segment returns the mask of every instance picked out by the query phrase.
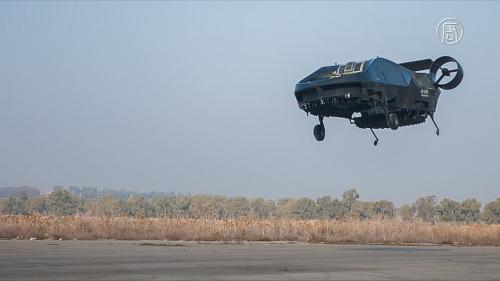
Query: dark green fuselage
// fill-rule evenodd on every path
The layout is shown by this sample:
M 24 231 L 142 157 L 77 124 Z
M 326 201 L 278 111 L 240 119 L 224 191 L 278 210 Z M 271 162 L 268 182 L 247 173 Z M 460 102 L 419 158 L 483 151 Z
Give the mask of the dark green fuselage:
M 359 128 L 388 128 L 386 117 L 388 113 L 395 113 L 399 116 L 400 126 L 406 126 L 424 122 L 428 115 L 435 112 L 440 90 L 435 85 L 429 74 L 416 72 L 383 58 L 376 58 L 362 63 L 356 71 L 342 72 L 339 65 L 322 67 L 298 83 L 295 88 L 295 96 L 301 109 L 312 115 L 327 117 L 340 117 L 353 120 Z

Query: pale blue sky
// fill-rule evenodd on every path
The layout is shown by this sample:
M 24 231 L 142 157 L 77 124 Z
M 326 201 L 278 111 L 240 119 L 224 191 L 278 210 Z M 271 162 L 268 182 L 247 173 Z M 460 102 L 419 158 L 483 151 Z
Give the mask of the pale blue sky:
M 347 188 L 356 187 L 364 200 L 388 199 L 400 203 L 414 201 L 417 197 L 431 194 L 458 199 L 473 197 L 486 201 L 500 196 L 500 153 L 498 73 L 500 33 L 496 30 L 499 2 L 270 2 L 112 2 L 1 2 L 0 10 L 0 185 L 29 185 L 40 187 L 59 185 L 79 185 L 148 190 L 271 197 L 339 195 Z M 326 142 L 317 143 L 312 136 L 312 128 L 317 120 L 298 109 L 293 93 L 295 83 L 319 67 L 333 63 L 383 56 L 396 62 L 435 57 L 451 54 L 460 61 L 465 71 L 464 82 L 456 89 L 441 95 L 436 116 L 442 135 L 436 138 L 432 122 L 393 131 L 377 130 L 381 140 L 378 147 L 373 146 L 371 132 L 356 127 L 343 119 L 326 119 Z M 465 31 L 462 41 L 456 46 L 442 46 L 435 33 L 436 24 L 445 17 L 455 17 L 463 23 Z

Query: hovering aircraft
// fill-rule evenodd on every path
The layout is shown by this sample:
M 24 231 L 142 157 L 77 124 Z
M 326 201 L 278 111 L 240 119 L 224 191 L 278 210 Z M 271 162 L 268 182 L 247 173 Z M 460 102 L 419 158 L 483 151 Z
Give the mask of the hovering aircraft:
M 324 117 L 336 117 L 345 118 L 360 128 L 369 128 L 375 138 L 374 145 L 377 145 L 379 140 L 373 129 L 389 128 L 395 130 L 402 126 L 414 125 L 425 122 L 426 118 L 430 117 L 436 129 L 436 134 L 439 135 L 439 128 L 434 119 L 437 103 L 441 90 L 452 90 L 461 83 L 464 74 L 461 65 L 453 58 L 449 56 L 442 56 L 434 61 L 430 59 L 417 60 L 399 64 L 381 57 L 359 62 L 351 62 L 322 67 L 299 82 L 295 88 L 295 96 L 300 109 L 319 118 L 319 124 L 314 127 L 313 133 L 317 141 L 323 141 L 325 137 Z M 428 73 L 422 72 L 429 69 Z

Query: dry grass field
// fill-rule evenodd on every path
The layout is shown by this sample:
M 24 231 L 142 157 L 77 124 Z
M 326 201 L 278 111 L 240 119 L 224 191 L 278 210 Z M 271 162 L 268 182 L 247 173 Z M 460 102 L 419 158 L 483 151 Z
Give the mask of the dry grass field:
M 0 216 L 0 238 L 19 239 L 73 239 L 84 240 L 105 239 L 128 240 L 174 240 L 197 241 L 291 241 L 368 244 L 372 243 L 391 244 L 420 243 L 465 245 L 489 245 L 500 246 L 500 224 L 490 224 L 427 223 L 420 221 L 400 221 L 393 219 L 351 220 L 300 220 L 276 218 L 272 219 L 260 219 L 248 218 L 223 220 L 212 219 L 149 218 L 72 216 L 66 217 L 38 216 L 6 216 Z

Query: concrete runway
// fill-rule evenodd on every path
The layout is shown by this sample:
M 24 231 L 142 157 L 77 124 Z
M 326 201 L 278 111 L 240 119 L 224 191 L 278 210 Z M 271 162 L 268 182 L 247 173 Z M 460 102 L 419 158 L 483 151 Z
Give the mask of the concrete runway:
M 275 242 L 231 244 L 186 242 L 140 241 L 32 241 L 0 240 L 0 280 L 500 280 L 500 248 L 492 247 L 389 246 L 337 245 Z

